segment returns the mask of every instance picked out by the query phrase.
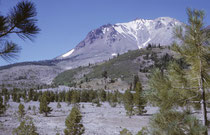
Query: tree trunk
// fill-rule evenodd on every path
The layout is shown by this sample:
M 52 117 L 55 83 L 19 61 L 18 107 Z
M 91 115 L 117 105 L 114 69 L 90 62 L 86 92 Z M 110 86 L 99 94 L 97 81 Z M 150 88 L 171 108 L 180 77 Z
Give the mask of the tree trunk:
M 203 125 L 207 127 L 207 129 L 205 133 L 205 135 L 208 135 L 208 125 L 207 120 L 208 122 L 207 117 L 206 103 L 205 96 L 205 91 L 203 81 L 202 67 L 202 63 L 200 59 L 200 76 L 199 85 L 202 98 L 201 96 L 202 100 L 201 98 L 201 105 L 202 117 Z
M 201 109 L 202 113 L 202 115 L 203 125 L 207 127 L 208 127 L 207 118 L 207 114 L 206 105 L 205 94 L 205 90 L 202 88 L 200 89 L 202 93 L 201 107 L 202 111 Z M 208 135 L 208 128 L 207 131 L 206 130 L 205 135 Z

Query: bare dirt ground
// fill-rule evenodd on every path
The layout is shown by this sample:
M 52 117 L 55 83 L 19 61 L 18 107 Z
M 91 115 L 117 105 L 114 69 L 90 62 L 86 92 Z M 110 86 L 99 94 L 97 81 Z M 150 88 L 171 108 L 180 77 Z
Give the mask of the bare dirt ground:
M 80 109 L 83 117 L 82 122 L 85 128 L 85 135 L 119 135 L 120 131 L 124 128 L 126 128 L 132 132 L 132 134 L 136 134 L 142 127 L 147 126 L 151 117 L 154 113 L 158 111 L 158 107 L 146 107 L 147 113 L 142 116 L 133 116 L 130 118 L 126 116 L 126 112 L 123 105 L 118 105 L 115 107 L 111 107 L 108 103 L 104 102 L 106 103 L 102 103 L 101 107 L 97 107 L 91 103 L 80 103 Z M 57 108 L 57 102 L 50 103 L 49 105 L 53 110 L 48 117 L 44 117 L 44 115 L 39 113 L 39 102 L 31 102 L 33 101 L 27 103 L 21 102 L 25 107 L 26 115 L 32 118 L 34 123 L 37 128 L 37 132 L 41 135 L 54 135 L 58 133 L 62 135 L 64 134 L 65 124 L 65 119 L 69 114 L 73 105 L 69 105 L 65 102 L 61 102 L 61 108 Z M 13 102 L 10 99 L 9 103 L 10 107 L 6 111 L 5 115 L 0 117 L 0 135 L 12 135 L 13 129 L 19 126 L 20 122 L 18 119 L 18 113 L 17 115 L 18 107 L 19 103 Z M 201 111 L 195 111 L 195 115 L 201 120 Z M 33 106 L 37 107 L 34 115 Z M 29 106 L 31 107 L 31 110 L 28 110 Z M 208 113 L 210 110 L 208 107 Z M 210 114 L 207 115 L 210 117 Z
M 147 125 L 152 114 L 156 112 L 158 108 L 152 107 L 147 107 L 148 113 L 143 116 L 133 116 L 130 118 L 126 116 L 126 112 L 123 105 L 118 105 L 113 108 L 107 103 L 102 103 L 101 107 L 97 107 L 91 103 L 80 103 L 82 116 L 82 122 L 85 128 L 85 135 L 119 135 L 119 132 L 124 128 L 129 129 L 132 133 L 136 134 L 142 127 Z M 49 116 L 50 117 L 45 117 L 41 114 L 39 114 L 39 102 L 29 102 L 27 103 L 21 102 L 25 105 L 26 115 L 32 117 L 33 121 L 37 128 L 38 133 L 41 135 L 54 135 L 57 133 L 64 134 L 63 130 L 65 129 L 65 118 L 69 115 L 72 105 L 67 106 L 67 103 L 61 103 L 62 108 L 57 108 L 57 103 L 50 103 L 49 107 L 50 106 L 53 110 Z M 12 135 L 13 129 L 19 126 L 19 124 L 17 112 L 19 103 L 9 101 L 10 106 L 5 115 L 6 116 L 0 117 L 0 122 L 1 124 L 0 129 L 0 135 Z M 32 107 L 36 105 L 36 114 L 34 114 Z M 31 110 L 27 110 L 30 104 Z M 81 108 L 83 104 L 84 108 Z

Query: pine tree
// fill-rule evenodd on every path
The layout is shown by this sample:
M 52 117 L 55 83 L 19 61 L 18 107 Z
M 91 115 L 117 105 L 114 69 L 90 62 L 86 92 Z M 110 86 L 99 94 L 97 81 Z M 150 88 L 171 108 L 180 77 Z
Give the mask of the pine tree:
M 204 12 L 199 10 L 194 10 L 188 9 L 187 11 L 188 17 L 188 21 L 189 25 L 186 26 L 186 31 L 184 35 L 183 36 L 183 32 L 182 28 L 177 29 L 175 35 L 176 33 L 176 37 L 182 41 L 182 46 L 177 45 L 175 42 L 171 49 L 173 50 L 181 56 L 190 66 L 190 67 L 186 72 L 187 79 L 188 83 L 188 85 L 181 84 L 177 89 L 191 91 L 196 93 L 197 94 L 193 96 L 200 95 L 201 95 L 200 101 L 202 113 L 203 125 L 207 127 L 207 120 L 206 99 L 206 91 L 208 87 L 209 89 L 210 83 L 210 77 L 208 72 L 209 70 L 210 48 L 209 44 L 207 45 L 204 44 L 207 39 L 210 38 L 210 35 L 206 35 L 205 31 L 203 30 L 204 26 L 203 22 L 204 16 Z M 208 134 L 206 131 L 206 135 Z
M 55 102 L 58 102 L 58 92 L 56 92 L 55 95 Z
M 13 130 L 13 135 L 38 135 L 37 130 L 36 132 L 37 129 L 34 124 L 32 120 L 32 119 L 27 118 L 27 119 L 22 121 L 18 127 Z
M 142 115 L 141 114 L 146 112 L 146 110 L 144 110 L 145 104 L 146 106 L 146 101 L 144 97 L 143 98 L 143 93 L 142 86 L 140 82 L 137 82 L 136 84 L 134 96 L 134 105 L 136 106 L 137 110 L 136 114 L 137 112 L 138 115 Z
M 203 126 L 207 127 L 207 121 L 206 100 L 207 96 L 206 95 L 206 91 L 209 87 L 210 82 L 210 78 L 208 72 L 209 68 L 210 50 L 209 44 L 204 44 L 207 39 L 210 35 L 207 35 L 203 29 L 203 19 L 204 15 L 203 11 L 187 9 L 189 25 L 186 25 L 185 32 L 181 27 L 177 28 L 175 32 L 175 36 L 182 41 L 182 45 L 177 45 L 177 43 L 173 43 L 172 50 L 178 54 L 179 58 L 181 58 L 186 62 L 187 66 L 182 66 L 176 61 L 170 62 L 168 67 L 166 71 L 161 71 L 157 69 L 152 74 L 150 81 L 150 86 L 152 89 L 149 98 L 152 103 L 160 107 L 160 113 L 164 113 L 170 110 L 170 111 L 174 109 L 174 107 L 183 107 L 183 111 L 191 107 L 186 106 L 189 106 L 195 103 L 200 103 L 202 112 L 202 116 Z M 207 129 L 203 135 L 208 135 Z
M 51 107 L 48 106 L 49 102 L 50 103 L 48 98 L 50 97 L 47 96 L 47 92 L 44 92 L 41 98 L 40 103 L 40 113 L 44 113 L 46 117 L 47 117 L 50 112 L 52 111 Z
M 126 111 L 128 111 L 126 113 L 130 118 L 133 114 L 133 96 L 131 92 L 129 91 L 131 90 L 126 90 L 124 94 L 124 98 L 123 96 L 124 102 L 124 106 Z
M 204 135 L 205 131 L 206 131 L 206 127 L 204 127 L 196 117 L 189 114 L 185 112 L 181 112 L 169 110 L 169 111 L 160 112 L 155 114 L 152 118 L 150 122 L 150 127 L 149 134 L 154 135 Z
M 29 104 L 28 109 L 29 110 L 31 110 L 31 106 Z
M 77 91 L 75 89 L 72 93 L 71 99 L 71 103 L 74 104 L 78 103 L 80 100 L 80 95 L 78 94 L 81 94 Z
M 25 114 L 25 109 L 24 111 L 25 106 L 24 105 L 20 103 L 18 107 L 18 113 L 20 118 L 23 118 Z
M 6 106 L 4 105 L 2 96 L 0 94 L 0 115 L 5 113 L 6 109 Z
M 132 135 L 132 133 L 128 130 L 125 128 L 121 131 L 120 130 L 120 135 Z
M 61 108 L 61 105 L 59 101 L 57 104 L 57 108 Z
M 25 89 L 23 95 L 24 102 L 28 101 L 27 100 L 27 93 Z
M 133 85 L 133 90 L 135 90 L 136 86 L 137 83 L 140 82 L 138 75 L 136 75 L 134 76 Z
M 106 93 L 104 89 L 100 91 L 100 97 L 102 102 L 105 102 L 106 100 Z
M 65 135 L 82 135 L 84 133 L 85 129 L 82 123 L 81 124 L 82 116 L 78 107 L 74 106 L 71 111 L 68 117 L 67 117 L 65 122 L 66 128 L 64 131 Z
M 19 93 L 18 92 L 16 102 L 20 103 L 21 94 Z
M 32 89 L 30 89 L 28 95 L 29 101 L 33 100 L 34 90 Z
M 36 114 L 36 106 L 34 106 L 32 107 L 33 113 L 35 116 Z
M 20 1 L 15 7 L 11 9 L 7 16 L 4 16 L 0 15 L 0 57 L 1 57 L 6 60 L 10 60 L 10 59 L 15 57 L 20 50 L 20 47 L 16 44 L 11 41 L 7 40 L 7 38 L 4 38 L 14 33 L 15 34 L 17 34 L 20 38 L 24 39 L 28 39 L 32 40 L 33 38 L 40 30 L 36 25 L 37 19 L 36 21 L 35 17 L 37 14 L 35 6 L 32 2 L 28 1 Z
M 72 91 L 68 90 L 70 91 L 66 92 L 65 97 L 65 101 L 66 99 L 65 103 L 66 102 L 69 104 L 71 103 L 71 99 Z
M 83 90 L 82 92 L 81 90 L 81 99 L 80 97 L 81 101 L 82 102 L 88 102 L 89 98 L 89 94 L 87 90 Z
M 17 94 L 16 90 L 13 90 L 12 95 L 13 102 L 17 102 Z
M 108 72 L 107 71 L 103 71 L 102 73 L 102 77 L 104 77 L 106 79 L 108 76 Z
M 4 102 L 5 104 L 9 101 L 10 97 L 10 92 L 9 94 L 8 89 L 4 88 L 2 89 L 2 93 L 4 96 Z

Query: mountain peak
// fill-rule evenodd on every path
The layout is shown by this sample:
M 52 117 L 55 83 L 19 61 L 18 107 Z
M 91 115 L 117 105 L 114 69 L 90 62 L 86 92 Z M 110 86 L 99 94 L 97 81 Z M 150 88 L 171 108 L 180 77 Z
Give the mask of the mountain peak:
M 153 20 L 141 19 L 138 18 L 132 21 L 124 23 L 117 23 L 113 25 L 111 24 L 102 25 L 102 26 L 89 32 L 84 40 L 83 40 L 73 49 L 57 58 L 58 59 L 74 58 L 75 59 L 84 61 L 83 65 L 90 63 L 94 63 L 102 61 L 107 59 L 113 57 L 113 54 L 122 54 L 130 50 L 134 50 L 146 47 L 150 43 L 164 45 L 170 45 L 174 41 L 173 36 L 173 30 L 176 25 L 182 26 L 184 24 L 179 21 L 173 18 L 167 17 L 160 17 Z

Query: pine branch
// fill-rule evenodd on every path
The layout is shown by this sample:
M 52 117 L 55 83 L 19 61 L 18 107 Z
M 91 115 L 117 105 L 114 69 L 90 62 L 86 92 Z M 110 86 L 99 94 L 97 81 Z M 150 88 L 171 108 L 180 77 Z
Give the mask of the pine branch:
M 35 6 L 33 3 L 34 2 L 26 1 L 20 1 L 14 8 L 10 10 L 10 12 L 7 17 L 1 16 L 0 17 L 0 39 L 1 41 L 0 46 L 0 57 L 7 61 L 10 61 L 11 59 L 16 57 L 18 52 L 20 51 L 20 47 L 18 47 L 16 43 L 10 42 L 6 40 L 1 40 L 4 37 L 6 37 L 10 34 L 17 34 L 20 38 L 32 40 L 35 36 L 40 30 L 36 25 L 37 19 L 35 19 L 35 17 L 37 14 Z
M 23 2 L 19 2 L 11 11 L 9 15 L 8 20 L 7 26 L 10 27 L 7 31 L 5 30 L 4 30 L 5 32 L 1 34 L 0 33 L 0 38 L 8 35 L 9 34 L 14 33 L 19 34 L 17 35 L 23 38 L 23 39 L 27 38 L 31 40 L 32 40 L 32 36 L 33 37 L 41 30 L 35 25 L 37 21 L 34 17 L 37 15 L 37 14 L 35 6 L 33 3 L 26 1 L 21 1 Z M 0 19 L 2 20 L 1 17 Z
M 0 36 L 5 30 L 6 32 L 8 28 L 7 24 L 7 20 L 8 20 L 6 17 L 2 16 L 0 16 Z
M 14 44 L 16 43 L 6 41 L 5 43 L 2 43 L 2 48 L 0 50 L 0 58 L 1 56 L 4 60 L 9 61 L 12 59 L 10 58 L 15 58 L 21 49 L 21 48 L 16 45 L 18 44 Z
M 15 33 L 11 31 L 15 29 L 15 26 L 12 27 L 7 31 L 1 34 L 0 37 L 0 38 L 6 36 L 10 33 Z

